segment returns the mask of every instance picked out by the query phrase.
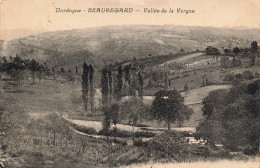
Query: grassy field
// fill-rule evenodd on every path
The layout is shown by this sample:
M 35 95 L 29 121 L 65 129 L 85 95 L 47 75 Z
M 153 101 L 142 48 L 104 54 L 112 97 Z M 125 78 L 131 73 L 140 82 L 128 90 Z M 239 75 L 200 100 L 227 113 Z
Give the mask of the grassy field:
M 65 80 L 61 78 L 54 79 L 56 80 L 44 79 L 40 83 L 30 84 L 31 81 L 23 80 L 23 86 L 20 86 L 14 90 L 2 90 L 1 97 L 5 100 L 4 103 L 6 107 L 14 108 L 8 104 L 15 104 L 15 108 L 23 110 L 33 117 L 37 117 L 51 113 L 66 114 L 75 119 L 85 119 L 93 121 L 101 121 L 102 117 L 94 116 L 96 117 L 88 117 L 82 116 L 84 109 L 81 96 L 81 85 L 79 82 L 69 83 Z M 203 61 L 213 57 L 203 55 L 200 53 L 190 54 L 173 60 L 183 64 L 190 62 L 203 62 L 199 66 L 191 67 L 187 72 L 186 77 L 181 74 L 169 74 L 169 79 L 172 79 L 172 83 L 169 89 L 173 89 L 175 88 L 181 92 L 184 88 L 184 84 L 187 83 L 189 90 L 181 93 L 185 100 L 185 104 L 190 106 L 195 112 L 189 121 L 185 122 L 183 126 L 195 127 L 202 116 L 200 108 L 202 99 L 207 96 L 208 93 L 213 90 L 227 88 L 231 87 L 227 85 L 222 85 L 224 76 L 227 73 L 236 71 L 236 68 L 225 70 L 221 70 L 219 62 L 213 65 L 209 65 Z M 144 90 L 144 103 L 151 104 L 153 98 L 149 96 L 154 94 L 155 92 L 161 88 L 152 87 Z M 202 76 L 206 74 L 210 85 L 202 88 Z M 102 94 L 98 91 L 95 98 L 97 107 L 98 105 Z M 162 127 L 155 122 L 144 122 L 144 124 L 151 126 Z M 254 71 L 260 71 L 256 68 L 253 68 Z M 5 85 L 9 85 L 7 81 Z M 196 73 L 193 73 L 195 69 Z

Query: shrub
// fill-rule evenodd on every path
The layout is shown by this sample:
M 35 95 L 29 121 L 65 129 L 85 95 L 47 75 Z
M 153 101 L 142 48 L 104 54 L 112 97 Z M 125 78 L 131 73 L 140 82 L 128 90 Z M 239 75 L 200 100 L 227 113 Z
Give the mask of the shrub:
M 142 141 L 142 139 L 138 139 L 134 141 L 134 145 L 137 146 L 143 146 L 147 147 L 149 144 L 149 142 L 147 141 L 143 142 L 145 141 Z
M 225 158 L 230 157 L 230 151 L 228 149 L 222 148 L 213 148 L 209 147 L 209 155 L 212 156 L 216 157 Z
M 254 155 L 258 152 L 255 151 L 258 151 L 254 149 L 251 145 L 248 145 L 243 148 L 243 153 L 246 155 Z
M 128 145 L 127 144 L 127 141 L 125 140 L 113 139 L 109 141 L 112 142 L 123 145 L 124 146 Z
M 124 130 L 115 129 L 111 130 L 109 130 L 107 134 L 103 129 L 99 131 L 98 134 L 99 135 L 105 135 L 117 137 L 131 137 L 132 135 L 132 133 Z
M 78 131 L 82 132 L 86 134 L 93 134 L 91 135 L 96 134 L 97 134 L 97 131 L 93 128 L 81 126 L 75 124 L 71 125 L 74 126 L 72 127 Z
M 236 74 L 235 77 L 237 79 L 242 79 L 242 75 L 240 74 Z
M 226 158 L 231 156 L 229 150 L 222 148 L 217 147 L 213 145 L 208 145 L 210 144 L 199 147 L 193 151 L 193 154 L 202 156 L 207 157 L 209 156 L 221 158 Z
M 254 76 L 252 72 L 248 70 L 244 71 L 242 74 L 242 78 L 246 80 L 254 79 Z
M 236 78 L 235 77 L 234 73 L 227 73 L 224 77 L 223 81 L 232 81 Z
M 5 144 L 1 146 L 1 148 L 4 152 L 8 149 L 8 145 L 6 144 Z
M 161 134 L 154 137 L 149 143 L 148 147 L 153 151 L 159 156 L 163 157 L 167 157 L 168 159 L 173 158 L 177 158 L 181 156 L 186 156 L 188 152 L 187 148 L 186 147 L 184 137 L 181 133 L 173 131 L 165 131 L 165 132 Z
M 183 132 L 179 132 L 185 137 L 190 137 L 194 135 L 195 134 L 187 131 L 181 131 Z
M 152 132 L 135 132 L 135 137 L 139 138 L 140 137 L 150 138 L 155 136 L 156 134 Z
M 133 133 L 128 131 L 117 129 L 111 129 L 113 130 L 109 130 L 108 135 L 108 136 L 119 137 L 132 137 L 133 135 Z M 150 138 L 155 136 L 155 133 L 149 132 L 135 132 L 135 137 L 139 138 L 140 137 Z M 98 134 L 99 135 L 107 135 L 105 131 L 103 129 L 99 131 Z
M 148 127 L 150 126 L 145 124 L 139 123 L 137 123 L 136 126 L 139 127 Z

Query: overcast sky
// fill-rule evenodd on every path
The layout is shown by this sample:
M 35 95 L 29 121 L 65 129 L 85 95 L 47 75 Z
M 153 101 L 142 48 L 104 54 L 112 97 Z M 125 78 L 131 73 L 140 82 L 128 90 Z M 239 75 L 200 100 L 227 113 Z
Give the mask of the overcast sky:
M 176 25 L 202 26 L 221 27 L 239 27 L 260 28 L 260 0 L 0 0 L 0 35 L 3 34 L 3 30 L 10 29 L 24 29 L 42 31 L 49 31 L 73 29 L 79 29 L 89 27 L 112 25 L 140 24 L 155 25 L 173 24 Z M 116 8 L 121 7 L 134 8 L 134 10 L 141 10 L 141 12 L 137 12 L 122 14 L 104 14 L 82 12 L 74 14 L 68 13 L 56 13 L 56 8 L 85 9 L 91 8 L 104 7 L 111 7 Z M 143 8 L 148 8 L 167 9 L 171 8 L 175 10 L 177 8 L 196 10 L 194 14 L 179 14 L 175 13 L 157 14 L 148 14 L 143 12 Z

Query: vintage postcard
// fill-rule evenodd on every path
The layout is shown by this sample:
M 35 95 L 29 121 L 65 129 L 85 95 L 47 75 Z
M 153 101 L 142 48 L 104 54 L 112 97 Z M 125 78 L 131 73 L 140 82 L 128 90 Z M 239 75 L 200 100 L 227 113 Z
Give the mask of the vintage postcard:
M 104 168 L 109 167 L 148 168 L 260 168 L 260 47 L 260 0 L 0 0 L 0 168 Z

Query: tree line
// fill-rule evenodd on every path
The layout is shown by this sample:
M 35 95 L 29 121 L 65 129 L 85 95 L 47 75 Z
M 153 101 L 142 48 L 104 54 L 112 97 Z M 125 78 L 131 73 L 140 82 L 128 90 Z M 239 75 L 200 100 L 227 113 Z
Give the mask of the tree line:
M 136 95 L 136 90 L 140 98 L 142 99 L 143 93 L 143 87 L 144 83 L 143 79 L 142 70 L 139 68 L 132 68 L 131 64 L 124 67 L 123 69 L 121 65 L 117 68 L 117 73 L 114 73 L 112 69 L 104 67 L 101 71 L 101 76 L 100 85 L 102 96 L 102 106 L 106 106 L 110 104 L 114 101 L 120 101 L 124 95 L 128 96 L 132 96 Z M 96 90 L 94 79 L 94 69 L 91 64 L 87 65 L 85 62 L 83 65 L 82 81 L 81 86 L 82 84 L 82 98 L 84 103 L 85 111 L 88 111 L 89 104 L 92 112 L 95 104 L 94 98 L 95 94 L 95 88 Z
M 221 58 L 221 67 L 225 68 L 230 67 L 234 67 L 241 66 L 241 61 L 242 60 L 238 59 L 239 54 L 242 57 L 249 57 L 250 59 L 249 66 L 254 66 L 256 63 L 256 57 L 258 53 L 258 45 L 257 41 L 253 41 L 249 47 L 244 48 L 234 47 L 233 49 L 229 48 L 223 48 L 224 53 L 224 57 Z M 209 45 L 206 49 L 206 54 L 209 55 L 215 55 L 218 61 L 218 55 L 220 55 L 220 53 L 218 49 L 214 47 L 210 46 Z M 228 61 L 230 60 L 225 56 L 232 56 L 233 58 L 233 60 L 232 61 Z
M 36 75 L 40 81 L 43 75 L 51 75 L 54 73 L 54 69 L 49 68 L 46 63 L 42 64 L 33 59 L 32 60 L 28 59 L 22 59 L 20 56 L 16 55 L 16 57 L 12 57 L 10 56 L 8 60 L 6 57 L 2 57 L 2 58 L 0 61 L 0 72 L 2 73 L 6 73 L 11 76 L 11 77 L 17 81 L 17 85 L 21 84 L 21 80 L 23 77 L 23 72 L 27 70 L 28 70 L 32 73 L 31 74 L 32 81 L 34 84 Z

